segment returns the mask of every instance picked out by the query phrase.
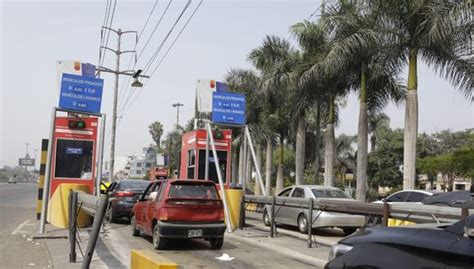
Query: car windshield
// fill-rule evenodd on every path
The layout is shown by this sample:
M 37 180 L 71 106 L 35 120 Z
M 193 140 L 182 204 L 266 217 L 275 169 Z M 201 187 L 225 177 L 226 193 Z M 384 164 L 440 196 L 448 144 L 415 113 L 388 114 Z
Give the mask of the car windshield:
M 149 181 L 141 180 L 135 180 L 131 181 L 122 181 L 119 188 L 122 190 L 128 189 L 137 190 L 145 190 L 147 186 L 148 186 L 150 182 Z
M 351 197 L 349 195 L 342 191 L 338 189 L 312 189 L 313 195 L 314 193 L 315 198 L 339 198 L 350 199 Z
M 187 198 L 210 199 L 217 199 L 217 195 L 215 187 L 213 185 L 205 184 L 198 184 L 180 183 L 176 183 L 171 185 L 169 193 L 169 198 Z

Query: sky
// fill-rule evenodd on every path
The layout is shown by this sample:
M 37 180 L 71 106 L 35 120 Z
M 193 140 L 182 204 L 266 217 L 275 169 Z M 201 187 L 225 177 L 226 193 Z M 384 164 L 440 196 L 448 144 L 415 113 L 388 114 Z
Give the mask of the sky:
M 251 68 L 250 63 L 246 59 L 250 51 L 259 45 L 267 33 L 291 39 L 288 27 L 307 18 L 320 7 L 320 1 L 235 1 L 204 1 L 202 5 L 152 77 L 141 90 L 121 86 L 126 82 L 122 77 L 119 84 L 119 104 L 123 104 L 132 91 L 140 91 L 132 94 L 138 98 L 125 109 L 119 105 L 119 121 L 117 129 L 116 150 L 118 157 L 140 152 L 142 147 L 153 143 L 147 126 L 154 121 L 160 121 L 164 126 L 165 132 L 170 131 L 176 122 L 176 110 L 171 104 L 178 102 L 184 104 L 180 112 L 180 123 L 184 124 L 193 116 L 196 79 L 213 79 L 222 80 L 228 69 L 236 67 Z M 48 138 L 52 106 L 58 106 L 58 90 L 56 74 L 56 60 L 78 60 L 98 65 L 100 34 L 107 1 L 0 1 L 1 26 L 0 39 L 0 165 L 16 165 L 19 158 L 25 155 L 26 143 L 30 143 L 29 152 L 32 157 L 41 146 L 41 138 Z M 461 130 L 474 127 L 474 106 L 458 91 L 424 64 L 420 64 L 418 76 L 419 102 L 419 131 L 431 133 L 446 129 Z M 140 56 L 136 68 L 142 68 L 158 47 L 185 5 L 186 1 L 173 1 L 154 35 L 145 49 L 143 47 L 169 1 L 160 0 L 136 47 Z M 118 0 L 112 26 L 116 29 L 141 31 L 155 1 L 139 2 Z M 356 134 L 357 130 L 358 109 L 357 96 L 351 93 L 341 113 L 341 121 L 336 133 Z M 109 159 L 114 77 L 110 74 L 103 74 L 104 84 L 102 110 L 108 117 L 104 158 Z M 404 103 L 397 106 L 390 104 L 384 111 L 391 119 L 391 127 L 402 128 L 404 120 Z M 194 0 L 173 32 L 152 66 L 150 74 L 198 3 Z M 122 50 L 133 50 L 135 46 L 135 35 L 123 35 Z M 103 66 L 115 69 L 115 55 L 107 52 Z M 131 56 L 124 53 L 121 58 L 121 69 L 126 70 Z M 117 45 L 116 35 L 110 34 L 108 45 L 115 50 Z

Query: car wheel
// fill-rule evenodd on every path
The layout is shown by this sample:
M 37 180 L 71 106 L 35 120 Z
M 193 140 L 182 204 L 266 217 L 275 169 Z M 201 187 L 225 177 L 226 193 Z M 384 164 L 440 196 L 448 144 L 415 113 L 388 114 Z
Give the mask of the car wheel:
M 109 206 L 106 212 L 105 216 L 107 220 L 111 223 L 115 223 L 117 220 L 117 219 L 113 211 L 112 206 L 113 205 L 109 205 Z
M 298 228 L 301 233 L 307 233 L 308 231 L 308 225 L 306 216 L 304 214 L 300 214 L 298 218 L 297 224 L 298 222 Z
M 346 236 L 350 235 L 356 231 L 358 229 L 354 227 L 345 227 L 347 228 L 342 228 L 344 232 L 344 233 Z
M 136 219 L 134 215 L 132 215 L 130 222 L 131 229 L 132 231 L 132 235 L 134 236 L 138 236 L 140 235 L 140 231 L 136 228 Z
M 159 234 L 159 228 L 157 224 L 156 223 L 153 229 L 153 236 L 152 234 L 153 240 L 153 245 L 154 249 L 160 250 L 158 249 L 164 249 L 166 244 L 166 239 L 160 237 Z
M 221 249 L 223 245 L 224 241 L 224 238 L 222 237 L 213 237 L 211 238 L 210 239 L 210 244 L 212 249 Z
M 267 211 L 265 209 L 263 216 L 263 221 L 265 226 L 270 226 L 271 224 L 271 220 L 269 215 Z

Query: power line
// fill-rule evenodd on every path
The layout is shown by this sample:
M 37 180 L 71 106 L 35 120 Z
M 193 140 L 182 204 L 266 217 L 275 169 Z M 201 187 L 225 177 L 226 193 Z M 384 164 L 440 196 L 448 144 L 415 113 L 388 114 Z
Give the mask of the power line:
M 111 17 L 110 16 L 110 21 L 108 27 L 109 28 L 113 27 L 112 26 L 113 21 L 115 13 L 116 8 L 117 0 L 115 0 L 114 3 L 114 4 Z M 107 31 L 107 36 L 105 44 L 103 47 L 107 47 L 109 39 L 110 34 L 110 30 Z M 102 66 L 105 60 L 105 58 L 107 50 L 105 48 L 104 50 L 104 54 L 102 58 L 102 62 L 99 63 L 100 66 Z
M 128 110 L 138 97 L 143 89 L 154 74 L 157 70 L 176 42 L 177 40 L 181 35 L 197 11 L 200 7 L 203 1 L 204 0 L 201 0 L 194 10 L 191 15 L 183 26 L 178 34 L 175 38 L 172 43 L 168 49 L 162 57 L 158 64 L 153 71 L 150 76 L 150 79 L 148 80 L 147 81 L 143 87 L 138 93 L 129 105 L 128 107 L 124 107 L 124 112 L 123 110 L 122 116 L 122 118 L 127 110 Z
M 134 64 L 132 69 L 135 69 L 136 64 L 137 66 L 137 61 L 140 60 L 140 59 L 142 55 L 149 43 L 151 39 L 154 35 L 170 6 L 172 2 L 172 0 L 170 0 L 168 4 L 162 14 L 161 14 L 160 18 L 156 24 L 150 36 L 143 47 L 142 48 L 136 62 Z M 129 84 L 130 80 L 129 76 L 126 81 L 122 86 L 122 93 L 120 99 L 119 97 L 120 102 L 119 106 L 120 110 L 124 104 L 125 90 L 125 86 Z M 133 92 L 132 91 L 128 91 L 128 95 L 125 102 L 126 102 L 130 99 Z M 130 64 L 129 66 L 127 69 L 130 69 Z M 141 31 L 143 32 L 144 27 Z M 130 62 L 131 64 L 131 59 Z
M 151 66 L 159 53 L 167 40 L 178 23 L 181 19 L 186 10 L 188 9 L 191 3 L 191 0 L 188 0 L 185 6 L 176 20 L 173 24 L 171 28 L 155 52 L 144 67 L 144 70 L 146 73 Z
M 185 6 L 178 17 L 169 31 L 158 47 L 155 51 L 152 56 L 144 67 L 143 69 L 145 73 L 148 71 L 151 66 L 161 50 L 167 40 L 178 23 L 181 19 L 186 10 L 188 9 L 192 1 L 188 0 L 187 4 Z M 127 106 L 128 103 L 132 97 L 134 92 L 130 92 L 124 104 L 123 105 L 123 110 L 125 110 Z M 135 100 L 137 95 L 136 94 L 133 100 Z
M 173 41 L 169 48 L 168 49 L 162 57 L 158 64 L 150 75 L 151 78 L 153 75 L 157 70 L 161 64 L 172 48 L 176 42 L 177 40 L 183 32 L 186 27 L 192 18 L 199 8 L 203 1 L 204 0 L 201 0 L 197 6 L 180 31 Z
M 108 22 L 110 11 L 111 0 L 107 0 L 106 7 L 105 9 L 103 22 L 101 26 L 101 36 L 99 50 L 99 56 L 98 65 L 100 65 L 102 56 L 102 48 L 104 40 L 103 33 L 104 33 L 104 29 L 102 28 L 104 25 L 105 27 Z

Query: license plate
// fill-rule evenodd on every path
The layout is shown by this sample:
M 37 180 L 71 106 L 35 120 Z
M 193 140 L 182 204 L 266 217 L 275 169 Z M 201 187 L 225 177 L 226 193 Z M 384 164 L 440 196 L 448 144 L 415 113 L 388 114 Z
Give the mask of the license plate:
M 202 229 L 191 229 L 193 230 L 188 230 L 188 238 L 190 238 L 201 237 L 202 235 Z

